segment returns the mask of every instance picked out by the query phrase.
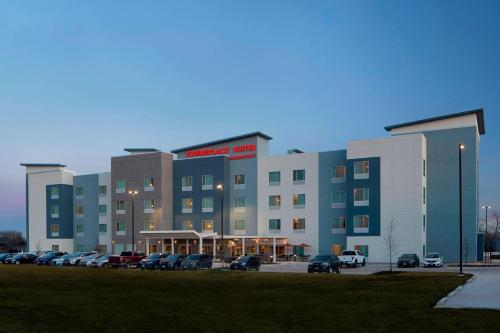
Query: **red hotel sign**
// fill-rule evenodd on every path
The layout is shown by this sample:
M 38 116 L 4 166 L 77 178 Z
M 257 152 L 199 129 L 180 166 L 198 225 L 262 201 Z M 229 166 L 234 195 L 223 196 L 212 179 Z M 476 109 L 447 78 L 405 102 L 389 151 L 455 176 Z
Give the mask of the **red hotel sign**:
M 256 144 L 246 144 L 244 145 L 234 146 L 230 149 L 227 145 L 226 147 L 211 148 L 192 150 L 186 152 L 186 157 L 190 158 L 197 157 L 203 157 L 217 155 L 228 155 L 231 153 L 236 155 L 229 156 L 231 160 L 248 159 L 255 158 L 256 154 L 251 152 L 256 152 Z

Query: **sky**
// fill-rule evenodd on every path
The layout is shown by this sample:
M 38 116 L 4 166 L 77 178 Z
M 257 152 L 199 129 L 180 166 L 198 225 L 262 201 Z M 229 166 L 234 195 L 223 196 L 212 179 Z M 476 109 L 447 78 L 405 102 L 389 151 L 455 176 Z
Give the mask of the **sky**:
M 123 154 L 124 147 L 154 147 L 164 151 L 248 132 L 261 131 L 274 137 L 269 153 L 280 154 L 295 146 L 309 152 L 343 149 L 348 141 L 388 136 L 383 126 L 478 108 L 485 108 L 486 135 L 481 137 L 480 202 L 490 204 L 500 212 L 500 180 L 498 173 L 500 158 L 500 1 L 257 1 L 0 1 L 0 229 L 25 230 L 25 177 L 21 162 L 62 163 L 80 174 L 110 170 L 110 157 Z

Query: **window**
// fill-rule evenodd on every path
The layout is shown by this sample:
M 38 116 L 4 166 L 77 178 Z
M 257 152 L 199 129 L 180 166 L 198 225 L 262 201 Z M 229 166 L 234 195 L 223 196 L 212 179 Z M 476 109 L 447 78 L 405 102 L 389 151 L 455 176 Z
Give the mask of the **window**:
M 155 230 L 155 225 L 154 221 L 147 221 L 145 222 L 144 223 L 144 231 L 151 231 Z
M 55 186 L 52 186 L 50 189 L 51 199 L 59 199 L 59 187 Z
M 192 230 L 193 228 L 193 224 L 191 220 L 185 220 L 180 223 L 182 223 L 181 228 L 183 230 Z
M 272 209 L 280 209 L 281 199 L 280 195 L 270 195 L 269 198 L 269 207 Z
M 208 232 L 214 231 L 213 230 L 213 220 L 208 219 L 206 220 L 202 220 L 202 225 L 203 231 Z
M 423 218 L 423 232 L 427 231 L 426 230 L 426 216 L 424 213 Z
M 125 214 L 125 202 L 121 200 L 119 200 L 118 202 L 117 200 L 116 207 L 116 213 L 119 214 Z
M 247 230 L 246 229 L 246 225 L 245 220 L 235 220 L 234 229 L 235 233 L 236 233 Z
M 296 231 L 304 231 L 305 229 L 305 219 L 303 218 L 293 218 L 293 230 Z
M 117 236 L 118 235 L 125 235 L 126 231 L 126 225 L 124 221 L 120 221 L 116 223 Z
M 355 245 L 354 248 L 354 250 L 356 250 L 360 252 L 366 257 L 368 257 L 369 254 L 368 249 L 368 245 Z
M 346 228 L 346 218 L 344 217 L 333 217 L 332 220 L 331 229 L 332 227 L 332 233 L 344 233 Z
M 181 180 L 182 184 L 182 191 L 191 191 L 192 189 L 192 176 L 183 176 Z
M 155 206 L 154 199 L 144 199 L 144 212 L 147 213 L 153 213 L 154 211 Z
M 76 227 L 76 233 L 78 234 L 82 234 L 84 231 L 84 225 L 82 224 L 77 224 Z
M 84 188 L 80 186 L 79 186 L 75 188 L 75 194 L 77 198 L 81 197 L 80 198 L 84 196 Z
M 235 211 L 239 211 L 241 212 L 246 210 L 245 199 L 244 197 L 239 197 L 241 198 L 236 198 L 234 199 L 234 203 Z
M 369 230 L 369 216 L 365 215 L 356 215 L 353 217 L 354 231 L 356 233 L 367 233 Z
M 209 190 L 213 189 L 213 176 L 211 175 L 202 175 L 202 190 Z
M 107 186 L 105 185 L 100 185 L 99 187 L 98 185 L 98 190 L 99 196 L 105 196 L 107 193 Z
M 305 194 L 293 194 L 293 204 L 294 208 L 303 208 L 305 205 Z
M 83 205 L 78 205 L 75 210 L 77 217 L 82 217 L 84 213 L 84 209 Z
M 106 215 L 107 211 L 107 205 L 101 204 L 100 204 L 98 208 L 100 216 L 101 215 Z
M 369 178 L 369 161 L 357 161 L 359 162 L 354 162 L 354 179 L 364 179 Z
M 104 234 L 102 233 L 107 233 L 107 225 L 105 224 L 99 224 L 99 233 Z
M 269 185 L 279 185 L 281 180 L 281 175 L 280 171 L 271 171 L 273 172 L 269 172 Z
M 354 189 L 354 206 L 368 206 L 369 204 L 369 189 L 367 188 L 357 188 L 359 189 Z
M 345 166 L 333 166 L 331 170 L 331 178 L 332 182 L 341 182 L 345 181 L 345 178 L 346 170 Z
M 193 199 L 191 198 L 184 198 L 186 199 L 182 199 L 182 213 L 192 213 L 193 209 Z
M 281 220 L 279 219 L 269 219 L 269 231 L 272 232 L 279 232 L 281 229 Z
M 150 176 L 144 178 L 144 190 L 146 191 L 150 191 L 154 190 L 154 177 Z
M 345 208 L 346 204 L 346 193 L 343 191 L 339 191 L 335 192 L 332 192 L 331 199 L 332 208 Z
M 51 218 L 59 218 L 59 205 L 51 205 L 50 208 L 51 214 Z
M 58 237 L 59 235 L 59 224 L 51 224 L 51 236 L 54 237 Z
M 294 184 L 304 184 L 305 180 L 305 170 L 303 169 L 299 170 L 293 170 L 293 180 Z
M 213 212 L 213 197 L 202 197 L 202 212 Z
M 426 202 L 426 189 L 427 188 L 423 187 L 423 203 L 425 206 Z
M 124 193 L 125 191 L 125 180 L 123 179 L 118 179 L 116 182 L 116 193 Z
M 53 252 L 59 252 L 59 245 L 52 245 L 52 247 L 51 247 Z
M 245 175 L 243 174 L 239 174 L 241 175 L 235 175 L 234 178 L 234 188 L 237 189 L 244 189 L 245 187 Z
M 423 175 L 425 178 L 426 174 L 426 161 L 427 160 L 423 159 Z

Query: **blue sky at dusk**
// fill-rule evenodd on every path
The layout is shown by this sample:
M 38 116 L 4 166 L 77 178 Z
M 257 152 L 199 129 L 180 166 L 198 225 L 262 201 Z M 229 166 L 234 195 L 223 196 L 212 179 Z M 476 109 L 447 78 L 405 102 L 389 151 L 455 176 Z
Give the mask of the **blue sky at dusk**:
M 383 126 L 482 107 L 485 111 L 486 135 L 481 137 L 480 201 L 489 202 L 500 211 L 500 149 L 500 1 L 95 1 L 0 1 L 0 149 L 1 153 L 0 192 L 0 229 L 25 229 L 25 177 L 20 162 L 54 162 L 67 164 L 69 169 L 82 174 L 110 170 L 110 157 L 122 154 L 124 147 L 154 147 L 165 151 L 193 144 L 259 130 L 273 136 L 271 154 L 280 154 L 295 146 L 310 151 L 344 149 L 347 141 L 387 136 Z

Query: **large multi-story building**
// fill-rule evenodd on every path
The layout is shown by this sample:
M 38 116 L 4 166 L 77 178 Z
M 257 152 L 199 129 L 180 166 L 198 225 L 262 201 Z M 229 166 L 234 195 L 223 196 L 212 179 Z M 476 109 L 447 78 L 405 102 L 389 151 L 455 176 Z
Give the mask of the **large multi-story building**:
M 345 150 L 307 153 L 293 148 L 285 155 L 270 156 L 267 149 L 271 136 L 258 132 L 173 150 L 167 153 L 152 149 L 124 149 L 129 155 L 111 158 L 111 173 L 75 175 L 59 164 L 26 164 L 27 210 L 27 232 L 30 249 L 58 249 L 68 251 L 96 250 L 114 253 L 134 249 L 149 252 L 219 253 L 224 238 L 225 256 L 252 253 L 269 255 L 275 260 L 285 256 L 324 253 L 339 253 L 344 249 L 359 249 L 373 262 L 388 262 L 387 232 L 392 227 L 397 253 L 415 253 L 421 256 L 430 251 L 441 252 L 447 261 L 458 261 L 459 245 L 459 145 L 463 145 L 462 158 L 464 246 L 469 260 L 482 258 L 482 235 L 478 231 L 478 187 L 480 135 L 485 133 L 482 109 L 385 127 L 391 136 L 379 139 L 349 142 Z

